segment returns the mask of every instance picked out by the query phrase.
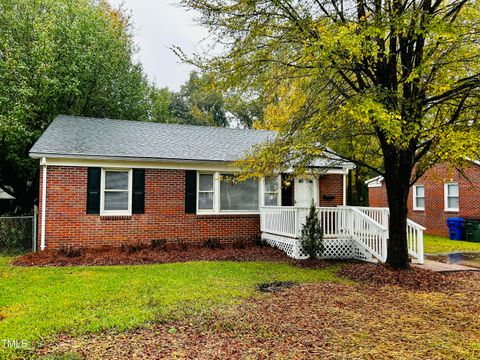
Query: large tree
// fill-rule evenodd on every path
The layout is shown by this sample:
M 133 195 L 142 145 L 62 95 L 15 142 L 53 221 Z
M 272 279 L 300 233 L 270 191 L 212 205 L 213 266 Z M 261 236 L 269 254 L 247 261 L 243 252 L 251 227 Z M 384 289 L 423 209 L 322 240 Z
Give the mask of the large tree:
M 63 114 L 147 120 L 149 86 L 140 66 L 132 60 L 135 50 L 132 39 L 128 17 L 122 11 L 111 8 L 106 1 L 84 0 L 67 1 L 59 0 L 0 0 L 0 187 L 17 198 L 17 211 L 31 211 L 38 188 L 38 162 L 27 157 L 29 149 L 56 115 Z
M 262 89 L 261 97 L 265 107 L 265 122 L 259 126 L 280 130 L 278 140 L 271 144 L 253 150 L 251 156 L 243 162 L 247 176 L 256 176 L 294 165 L 300 173 L 313 157 L 329 155 L 331 148 L 336 148 L 338 155 L 385 177 L 390 211 L 390 220 L 387 262 L 395 268 L 408 268 L 408 256 L 406 226 L 407 218 L 407 199 L 410 186 L 434 163 L 445 160 L 457 165 L 479 155 L 480 35 L 480 2 L 476 0 L 230 0 L 182 0 L 183 5 L 200 13 L 199 22 L 210 29 L 219 46 L 215 55 L 203 54 L 185 59 L 214 74 L 218 83 L 229 89 Z M 369 146 L 369 152 L 381 155 L 381 165 L 359 158 L 334 145 L 343 139 L 352 137 Z

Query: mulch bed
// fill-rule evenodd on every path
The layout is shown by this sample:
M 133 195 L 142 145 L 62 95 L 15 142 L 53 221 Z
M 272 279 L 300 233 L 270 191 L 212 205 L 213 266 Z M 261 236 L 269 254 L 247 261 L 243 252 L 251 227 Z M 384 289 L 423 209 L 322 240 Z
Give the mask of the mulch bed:
M 133 251 L 130 249 L 112 248 L 94 249 L 81 249 L 80 253 L 62 250 L 58 251 L 47 250 L 42 252 L 26 254 L 15 259 L 12 264 L 19 266 L 93 266 L 116 265 L 132 265 L 197 261 L 290 261 L 284 252 L 268 246 L 259 246 L 247 244 L 242 248 L 236 248 L 230 245 L 226 245 L 219 248 L 214 248 L 189 245 L 185 248 L 171 248 L 165 249 L 148 247 Z M 311 266 L 328 266 L 327 262 L 316 262 Z
M 430 271 L 413 267 L 407 270 L 395 270 L 385 265 L 359 263 L 357 264 L 348 264 L 340 269 L 337 274 L 343 277 L 366 284 L 384 286 L 382 285 L 398 286 L 406 289 L 422 291 L 442 291 L 455 289 L 458 283 L 457 279 L 462 276 L 470 276 L 467 274 L 460 274 L 456 278 L 449 275 Z

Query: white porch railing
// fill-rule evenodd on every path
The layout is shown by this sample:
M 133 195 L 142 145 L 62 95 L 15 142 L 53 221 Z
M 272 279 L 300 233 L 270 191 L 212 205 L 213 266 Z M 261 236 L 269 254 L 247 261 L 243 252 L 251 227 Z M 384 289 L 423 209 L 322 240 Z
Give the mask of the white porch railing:
M 351 247 L 352 257 L 365 259 L 365 251 L 381 262 L 385 262 L 387 257 L 388 222 L 389 216 L 388 208 L 376 208 L 342 206 L 338 207 L 317 207 L 319 217 L 324 233 L 324 238 L 333 243 L 335 239 L 344 241 L 349 238 L 354 241 L 355 245 Z M 262 207 L 260 212 L 261 218 L 261 231 L 272 239 L 272 235 L 276 236 L 274 243 L 278 245 L 282 236 L 288 238 L 289 246 L 295 256 L 302 256 L 296 246 L 310 208 L 292 207 Z M 423 232 L 425 228 L 408 219 L 407 232 L 409 254 L 416 259 L 419 263 L 423 263 Z M 342 244 L 342 258 L 345 254 L 345 246 Z M 331 250 L 330 257 L 335 257 Z

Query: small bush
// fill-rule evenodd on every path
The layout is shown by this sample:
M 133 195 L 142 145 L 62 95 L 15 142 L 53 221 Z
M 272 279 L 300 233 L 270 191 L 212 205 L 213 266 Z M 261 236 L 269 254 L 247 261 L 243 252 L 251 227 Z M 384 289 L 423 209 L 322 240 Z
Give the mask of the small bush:
M 233 248 L 238 249 L 245 249 L 246 247 L 246 243 L 245 239 L 241 238 L 236 240 L 232 243 Z
M 253 241 L 254 245 L 260 247 L 265 247 L 270 245 L 260 236 L 255 236 L 254 238 L 253 236 Z
M 213 249 L 220 249 L 223 247 L 218 239 L 208 239 L 204 241 L 203 247 Z
M 163 251 L 167 251 L 167 240 L 165 239 L 156 239 L 151 241 L 151 248 L 157 250 Z
M 65 246 L 59 250 L 59 253 L 63 256 L 67 257 L 68 258 L 76 258 L 81 256 L 82 255 L 82 251 L 80 248 L 71 246 Z
M 121 251 L 127 253 L 127 254 L 131 254 L 142 250 L 145 248 L 145 245 L 139 242 L 135 242 L 137 243 L 122 243 L 121 246 Z
M 307 217 L 306 222 L 303 226 L 301 233 L 300 244 L 302 252 L 310 259 L 315 259 L 319 257 L 323 254 L 324 250 L 323 237 L 323 230 L 320 224 L 320 220 L 318 214 L 315 204 L 312 202 L 310 209 L 309 215 Z

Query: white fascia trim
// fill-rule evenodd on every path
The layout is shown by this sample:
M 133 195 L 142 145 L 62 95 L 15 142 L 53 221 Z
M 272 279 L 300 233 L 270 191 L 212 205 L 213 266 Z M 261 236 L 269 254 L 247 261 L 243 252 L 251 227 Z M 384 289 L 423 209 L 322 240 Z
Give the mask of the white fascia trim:
M 46 158 L 42 158 L 41 160 L 42 172 L 42 192 L 41 225 L 41 239 L 40 250 L 44 250 L 46 246 L 46 228 L 45 230 L 46 224 L 46 202 L 47 198 L 46 194 L 47 188 L 47 163 Z
M 382 187 L 382 183 L 384 179 L 383 176 L 379 176 L 372 178 L 366 181 L 365 182 L 365 183 L 369 188 Z

